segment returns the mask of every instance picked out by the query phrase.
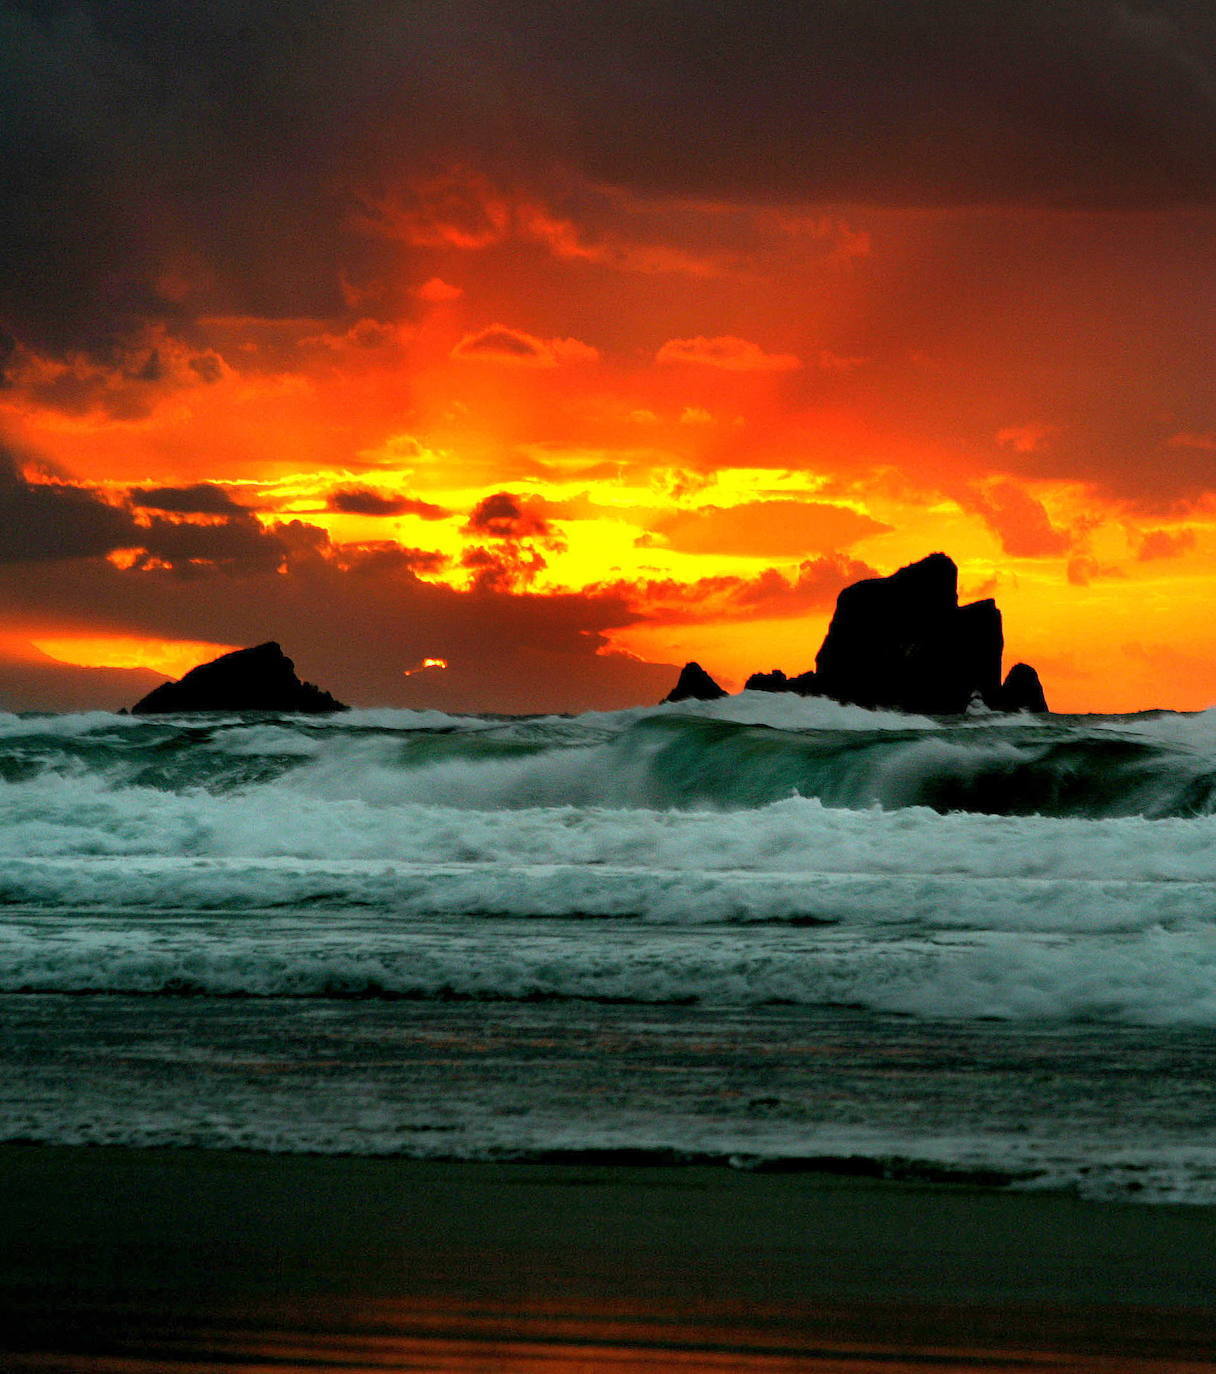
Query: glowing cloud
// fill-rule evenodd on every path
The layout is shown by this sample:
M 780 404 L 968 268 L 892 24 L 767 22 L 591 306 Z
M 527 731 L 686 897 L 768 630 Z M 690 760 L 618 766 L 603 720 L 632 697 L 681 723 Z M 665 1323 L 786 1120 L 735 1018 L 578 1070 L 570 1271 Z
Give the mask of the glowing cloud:
M 654 527 L 671 548 L 693 553 L 783 558 L 798 557 L 813 552 L 828 552 L 846 547 L 861 539 L 888 531 L 891 527 L 849 508 L 822 503 L 779 500 L 749 503 L 727 508 L 711 506 L 661 517 Z
M 451 302 L 463 297 L 464 292 L 461 287 L 451 284 L 437 276 L 431 278 L 416 288 L 414 294 L 420 299 L 430 304 L 442 304 Z
M 476 333 L 464 336 L 452 349 L 451 356 L 456 359 L 488 362 L 527 367 L 552 368 L 563 364 L 596 362 L 599 357 L 598 350 L 576 339 L 570 338 L 541 339 L 525 332 L 502 325 L 493 325 Z
M 38 638 L 31 641 L 35 647 L 57 662 L 75 666 L 131 669 L 148 668 L 172 678 L 181 677 L 192 668 L 239 647 L 235 645 L 193 641 L 95 635 Z
M 656 354 L 656 361 L 661 364 L 688 364 L 712 367 L 734 372 L 790 372 L 802 367 L 801 359 L 792 354 L 767 353 L 756 343 L 736 336 L 725 335 L 713 337 L 698 336 L 687 338 L 673 338 L 664 343 Z

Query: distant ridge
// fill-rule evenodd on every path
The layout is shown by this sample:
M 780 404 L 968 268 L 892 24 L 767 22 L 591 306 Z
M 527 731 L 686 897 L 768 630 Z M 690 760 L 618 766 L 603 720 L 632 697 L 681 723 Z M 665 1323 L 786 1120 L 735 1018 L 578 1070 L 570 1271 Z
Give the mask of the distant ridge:
M 977 701 L 993 711 L 1046 713 L 1047 701 L 1035 668 L 1016 663 L 1002 682 L 1003 630 L 1001 613 L 992 598 L 959 605 L 957 565 L 944 553 L 936 552 L 885 577 L 860 580 L 841 591 L 814 669 L 790 678 L 779 668 L 749 676 L 745 689 L 819 696 L 846 703 L 925 714 L 961 714 Z M 687 664 L 667 701 L 723 694 L 721 688 L 696 664 Z
M 316 714 L 348 710 L 347 706 L 315 685 L 299 680 L 292 660 L 285 655 L 279 644 L 273 641 L 227 653 L 186 673 L 180 680 L 159 685 L 133 706 L 132 715 L 224 711 L 261 711 Z

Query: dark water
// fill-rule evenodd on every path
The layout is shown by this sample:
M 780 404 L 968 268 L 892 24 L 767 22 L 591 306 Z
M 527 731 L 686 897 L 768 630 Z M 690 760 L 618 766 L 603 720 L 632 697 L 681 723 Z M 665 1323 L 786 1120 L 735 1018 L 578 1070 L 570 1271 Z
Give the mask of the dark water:
M 661 1158 L 979 1180 L 1019 1189 L 1070 1187 L 1092 1197 L 1210 1200 L 1216 1175 L 1210 1071 L 1216 1044 L 1216 715 L 924 721 L 789 697 L 749 694 L 708 706 L 530 720 L 361 711 L 330 720 L 259 718 L 156 720 L 103 716 L 0 718 L 0 1055 L 0 1138 L 473 1157 Z

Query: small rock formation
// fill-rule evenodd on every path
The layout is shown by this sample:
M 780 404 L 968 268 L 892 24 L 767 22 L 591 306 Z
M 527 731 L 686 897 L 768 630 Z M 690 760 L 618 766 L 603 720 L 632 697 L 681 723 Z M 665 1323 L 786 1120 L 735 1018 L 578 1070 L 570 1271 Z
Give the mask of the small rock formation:
M 771 692 L 786 692 L 790 690 L 789 680 L 784 672 L 779 669 L 773 669 L 768 672 L 755 672 L 745 681 L 744 690 Z
M 1015 665 L 1002 685 L 1003 628 L 1000 612 L 991 598 L 960 606 L 957 593 L 958 569 L 944 553 L 935 553 L 886 577 L 866 579 L 841 591 L 830 626 L 818 654 L 815 671 L 788 678 L 778 669 L 752 675 L 746 685 L 748 689 L 818 695 L 871 708 L 885 708 L 923 714 L 961 714 L 975 701 L 993 710 L 1046 712 L 1046 700 L 1036 672 L 1026 664 Z
M 313 684 L 299 680 L 292 661 L 274 641 L 235 651 L 188 671 L 179 681 L 159 685 L 132 707 L 132 714 L 158 714 L 223 711 L 262 711 L 312 714 L 348 710 L 347 706 Z
M 772 692 L 790 692 L 803 696 L 820 695 L 816 673 L 808 670 L 789 679 L 781 669 L 774 669 L 767 673 L 754 673 L 746 681 L 744 690 L 754 690 Z
M 996 709 L 1007 712 L 1047 713 L 1049 709 L 1037 671 L 1030 665 L 1019 662 L 1011 667 L 997 696 Z
M 677 702 L 685 700 L 713 700 L 726 696 L 726 692 L 696 661 L 684 664 L 674 689 L 662 700 L 666 702 Z

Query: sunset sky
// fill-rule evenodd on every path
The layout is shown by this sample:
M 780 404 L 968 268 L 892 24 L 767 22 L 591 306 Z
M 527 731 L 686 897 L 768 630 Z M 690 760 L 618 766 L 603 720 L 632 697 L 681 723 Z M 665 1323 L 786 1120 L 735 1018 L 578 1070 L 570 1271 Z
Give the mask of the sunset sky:
M 1035 663 L 1059 711 L 1209 706 L 1216 696 L 1216 10 L 1200 3 L 902 3 L 898 0 L 526 1 L 196 0 L 0 2 L 0 707 L 118 705 L 142 694 L 152 669 L 175 676 L 225 648 L 278 638 L 306 676 L 354 704 L 513 711 L 582 709 L 656 701 L 691 657 L 735 689 L 752 669 L 809 669 L 840 588 L 940 549 L 959 562 L 964 597 L 995 596 L 1004 611 L 1007 657 Z

